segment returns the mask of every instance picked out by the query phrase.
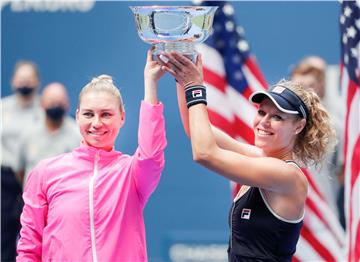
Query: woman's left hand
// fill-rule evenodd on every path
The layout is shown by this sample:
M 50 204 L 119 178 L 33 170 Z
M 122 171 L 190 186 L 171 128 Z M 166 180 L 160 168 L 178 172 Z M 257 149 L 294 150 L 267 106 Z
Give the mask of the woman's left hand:
M 195 64 L 187 57 L 176 52 L 166 53 L 161 54 L 166 57 L 168 61 L 163 67 L 167 71 L 174 76 L 178 83 L 185 88 L 195 85 L 203 85 L 203 81 L 202 64 L 201 55 L 197 53 L 197 58 Z
M 147 55 L 146 64 L 144 70 L 144 101 L 145 101 L 152 104 L 157 104 L 158 102 L 157 92 L 158 84 L 158 80 L 164 75 L 166 71 L 162 64 L 160 60 L 154 60 L 151 52 L 153 48 L 147 51 Z

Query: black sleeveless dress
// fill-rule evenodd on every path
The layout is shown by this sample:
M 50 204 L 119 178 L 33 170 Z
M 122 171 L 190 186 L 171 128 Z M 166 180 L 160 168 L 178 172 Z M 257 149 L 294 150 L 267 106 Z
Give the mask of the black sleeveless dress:
M 228 257 L 230 262 L 247 261 L 291 261 L 292 257 L 295 252 L 298 239 L 303 222 L 302 218 L 296 221 L 290 221 L 276 215 L 267 204 L 259 188 L 251 187 L 246 193 L 233 203 L 231 210 L 229 219 L 231 230 L 231 234 L 229 242 Z

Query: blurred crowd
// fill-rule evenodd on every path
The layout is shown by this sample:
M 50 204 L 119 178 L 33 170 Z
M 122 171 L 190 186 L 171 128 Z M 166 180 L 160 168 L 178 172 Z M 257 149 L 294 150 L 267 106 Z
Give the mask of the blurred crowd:
M 66 87 L 62 84 L 57 82 L 47 84 L 40 94 L 40 74 L 37 65 L 31 61 L 20 61 L 15 64 L 11 84 L 13 94 L 1 99 L 2 109 L 2 124 L 1 147 L 2 152 L 1 169 L 1 261 L 14 261 L 16 254 L 16 243 L 20 227 L 20 215 L 23 207 L 22 192 L 29 172 L 40 160 L 63 153 L 68 152 L 80 144 L 80 135 L 74 119 L 68 115 L 69 106 L 69 99 Z

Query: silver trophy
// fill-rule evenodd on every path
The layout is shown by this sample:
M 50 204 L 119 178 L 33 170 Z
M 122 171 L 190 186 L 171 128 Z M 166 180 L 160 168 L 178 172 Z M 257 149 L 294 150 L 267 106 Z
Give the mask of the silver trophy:
M 134 15 L 138 33 L 142 40 L 155 46 L 154 50 L 152 52 L 153 55 L 160 55 L 162 51 L 170 52 L 175 51 L 187 56 L 196 57 L 195 44 L 205 41 L 212 31 L 213 18 L 217 7 L 215 6 L 130 6 L 131 9 Z

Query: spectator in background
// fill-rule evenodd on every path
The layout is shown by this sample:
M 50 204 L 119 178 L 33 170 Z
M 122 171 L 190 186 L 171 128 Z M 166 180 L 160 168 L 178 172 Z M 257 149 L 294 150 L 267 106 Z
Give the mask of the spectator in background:
M 308 88 L 312 88 L 322 100 L 324 99 L 326 90 L 325 89 L 325 77 L 326 65 L 325 61 L 321 58 L 317 56 L 309 56 L 300 61 L 293 69 L 291 75 L 292 79 L 296 81 L 301 82 L 304 86 Z
M 16 160 L 15 156 L 18 151 L 19 139 L 22 134 L 28 130 L 31 126 L 35 126 L 43 118 L 38 91 L 40 83 L 38 67 L 33 62 L 27 61 L 19 61 L 15 66 L 11 84 L 14 94 L 1 99 L 2 107 L 2 124 L 1 147 L 2 156 L 1 165 L 1 261 L 14 261 L 16 253 L 16 239 L 20 226 L 19 219 L 21 204 L 21 192 L 22 192 L 20 179 L 16 177 L 14 170 L 16 164 Z
M 42 159 L 50 157 L 63 153 L 72 151 L 76 147 L 80 145 L 81 137 L 74 119 L 67 115 L 69 108 L 69 98 L 65 86 L 60 83 L 51 83 L 43 89 L 41 100 L 41 106 L 45 113 L 44 124 L 36 125 L 23 135 L 20 141 L 19 151 L 17 155 L 18 161 L 15 171 L 19 172 L 19 177 L 24 177 L 23 183 L 25 183 L 30 170 Z
M 332 209 L 338 214 L 342 226 L 345 227 L 343 195 L 343 157 L 342 153 L 343 137 L 344 132 L 342 115 L 343 109 L 333 103 L 339 103 L 338 100 L 330 99 L 331 92 L 339 92 L 331 95 L 338 98 L 340 94 L 338 89 L 336 86 L 330 89 L 330 85 L 326 81 L 326 76 L 327 64 L 323 59 L 317 56 L 308 56 L 301 60 L 293 69 L 291 73 L 292 80 L 299 82 L 306 88 L 311 88 L 317 93 L 321 100 L 321 101 L 330 114 L 330 116 L 336 130 L 338 143 L 334 153 L 329 155 L 323 165 L 317 168 L 313 167 L 310 168 L 311 172 L 324 196 Z

